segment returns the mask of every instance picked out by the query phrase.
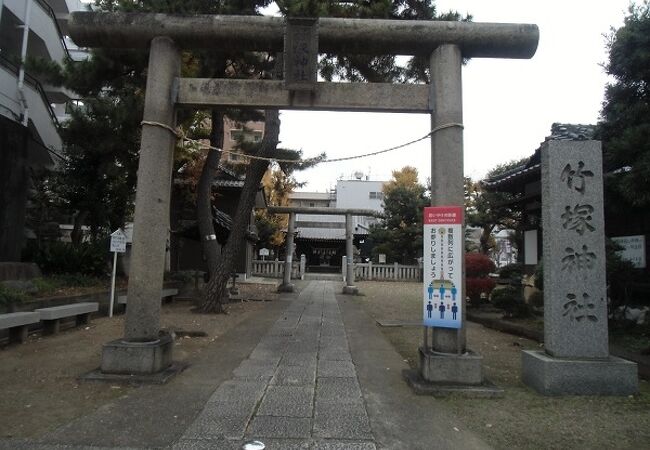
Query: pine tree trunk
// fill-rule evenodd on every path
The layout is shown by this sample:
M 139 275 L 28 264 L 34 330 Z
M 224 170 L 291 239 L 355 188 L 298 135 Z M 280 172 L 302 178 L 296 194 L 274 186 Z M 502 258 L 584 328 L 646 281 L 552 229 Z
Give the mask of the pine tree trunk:
M 211 279 L 217 269 L 219 258 L 219 245 L 215 238 L 215 231 L 212 217 L 212 183 L 218 170 L 219 163 L 221 156 L 221 152 L 213 149 L 209 149 L 201 174 L 197 188 L 197 219 L 201 244 L 202 244 L 203 253 L 207 261 L 208 271 Z M 210 137 L 210 145 L 213 147 L 222 148 L 223 136 L 223 112 L 214 108 L 211 112 L 212 127 Z
M 228 301 L 228 295 L 226 291 L 226 286 L 236 259 L 243 248 L 251 210 L 252 210 L 261 180 L 268 166 L 268 161 L 252 160 L 247 168 L 245 181 L 240 197 L 238 206 L 226 245 L 217 266 L 216 270 L 211 277 L 205 291 L 205 296 L 201 308 L 202 312 L 221 313 L 225 312 L 225 305 Z M 278 110 L 266 110 L 265 131 L 257 156 L 268 157 L 273 156 L 278 143 L 280 124 L 279 114 Z

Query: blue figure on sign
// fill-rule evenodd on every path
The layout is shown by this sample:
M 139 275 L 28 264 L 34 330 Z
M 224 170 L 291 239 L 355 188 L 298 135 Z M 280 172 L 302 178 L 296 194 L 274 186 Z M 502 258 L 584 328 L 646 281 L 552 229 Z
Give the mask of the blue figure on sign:
M 454 301 L 452 308 L 451 306 L 452 315 L 452 319 L 454 320 L 457 320 L 457 317 L 458 307 Z
M 439 309 L 440 315 L 440 319 L 444 319 L 444 313 L 446 309 L 444 304 L 442 301 L 441 303 L 438 309 Z
M 456 302 L 457 289 L 455 285 L 456 284 L 452 284 L 451 293 L 452 297 L 452 301 Z
M 431 302 L 430 300 L 426 306 L 428 318 L 431 318 L 432 316 L 433 304 L 432 306 Z
M 443 283 L 441 283 L 439 288 L 440 296 L 441 300 L 444 300 L 445 291 L 446 291 L 445 287 Z
M 431 282 L 428 287 L 427 290 L 429 298 L 429 300 L 432 300 L 434 290 L 433 286 L 433 282 Z

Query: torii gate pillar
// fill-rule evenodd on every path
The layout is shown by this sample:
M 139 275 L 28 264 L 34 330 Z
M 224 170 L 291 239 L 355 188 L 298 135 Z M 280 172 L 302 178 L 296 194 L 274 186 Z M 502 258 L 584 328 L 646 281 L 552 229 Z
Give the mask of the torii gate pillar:
M 462 53 L 457 45 L 446 44 L 440 46 L 431 54 L 430 61 L 431 84 L 430 101 L 433 106 L 431 117 L 432 129 L 444 125 L 456 125 L 436 131 L 431 138 L 431 206 L 460 206 L 464 205 L 463 142 L 462 115 Z M 420 351 L 420 371 L 423 379 L 430 382 L 460 385 L 478 385 L 483 383 L 481 357 L 466 350 L 465 309 L 465 298 L 461 298 L 462 306 L 462 327 L 458 329 L 433 328 L 430 348 L 428 341 L 428 331 L 425 326 L 424 344 Z M 460 239 L 461 255 L 464 255 L 464 239 Z M 465 270 L 463 261 L 463 283 L 465 283 Z
M 170 37 L 156 37 L 151 42 L 148 71 L 135 204 L 134 235 L 129 277 L 128 296 L 124 338 L 104 344 L 100 371 L 105 374 L 149 375 L 163 373 L 172 363 L 173 339 L 168 335 L 160 335 L 160 323 L 161 293 L 163 281 L 166 239 L 169 228 L 169 211 L 173 156 L 176 138 L 172 131 L 175 126 L 174 82 L 180 74 L 181 59 L 180 51 Z M 146 122 L 155 122 L 163 126 L 150 126 Z
M 282 284 L 278 286 L 278 292 L 294 292 L 294 286 L 291 282 L 291 276 L 293 259 L 295 226 L 295 220 L 296 214 L 292 212 L 293 213 L 289 213 L 288 222 L 286 241 L 286 249 L 284 271 Z

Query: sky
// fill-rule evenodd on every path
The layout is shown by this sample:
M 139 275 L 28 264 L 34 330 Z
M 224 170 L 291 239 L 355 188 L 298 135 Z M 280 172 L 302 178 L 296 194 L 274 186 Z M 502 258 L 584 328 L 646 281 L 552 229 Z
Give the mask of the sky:
M 436 0 L 438 11 L 456 10 L 472 14 L 474 22 L 534 23 L 540 27 L 540 43 L 535 55 L 531 60 L 473 59 L 463 69 L 464 174 L 478 180 L 496 165 L 531 155 L 549 133 L 553 122 L 595 124 L 599 117 L 605 85 L 609 80 L 601 65 L 607 61 L 605 34 L 613 27 L 621 27 L 630 0 Z M 325 152 L 330 158 L 362 154 L 394 146 L 426 135 L 430 130 L 429 114 L 403 114 L 283 111 L 280 137 L 283 147 L 303 150 L 305 158 Z M 356 172 L 361 172 L 373 180 L 389 180 L 393 171 L 407 165 L 415 166 L 423 183 L 430 174 L 430 140 L 426 139 L 418 144 L 378 156 L 338 163 L 324 164 L 297 174 L 296 179 L 307 184 L 299 190 L 322 192 L 334 187 L 338 178 L 349 179 Z

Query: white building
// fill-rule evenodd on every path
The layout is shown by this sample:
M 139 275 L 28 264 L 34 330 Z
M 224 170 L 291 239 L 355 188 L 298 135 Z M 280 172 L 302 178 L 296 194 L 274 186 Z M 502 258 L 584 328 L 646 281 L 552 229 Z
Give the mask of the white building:
M 86 52 L 73 46 L 66 35 L 68 14 L 88 7 L 79 0 L 0 0 L 0 260 L 18 260 L 23 240 L 24 220 L 30 169 L 53 166 L 58 160 L 58 155 L 62 148 L 62 142 L 57 130 L 58 122 L 65 117 L 65 104 L 74 98 L 74 94 L 62 88 L 52 86 L 26 72 L 21 62 L 31 57 L 61 63 L 67 59 L 77 60 L 86 57 Z
M 333 271 L 340 268 L 341 258 L 345 253 L 345 216 L 332 215 L 296 214 L 296 242 L 297 254 L 306 254 L 308 266 L 313 270 L 326 270 L 331 266 Z M 351 180 L 338 180 L 335 189 L 328 192 L 296 192 L 291 194 L 289 206 L 304 207 L 368 209 L 383 212 L 383 186 L 385 181 L 370 180 L 358 171 Z M 364 245 L 370 226 L 378 220 L 373 217 L 362 217 L 352 216 L 355 239 L 355 246 L 362 254 Z

